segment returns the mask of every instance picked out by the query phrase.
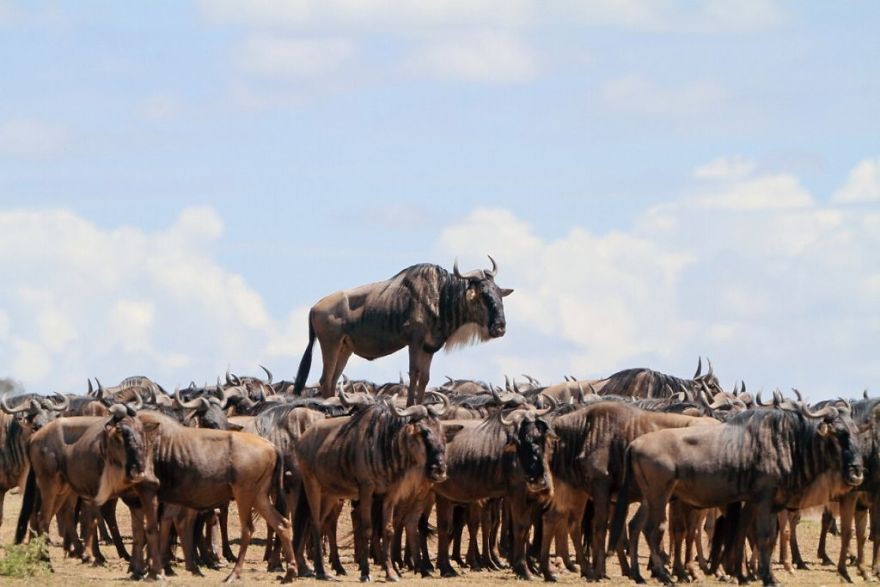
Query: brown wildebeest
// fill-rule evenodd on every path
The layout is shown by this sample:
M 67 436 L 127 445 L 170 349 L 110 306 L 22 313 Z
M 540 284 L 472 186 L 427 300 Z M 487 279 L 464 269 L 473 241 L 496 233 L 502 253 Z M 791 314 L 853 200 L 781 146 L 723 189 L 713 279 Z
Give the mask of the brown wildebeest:
M 503 336 L 506 328 L 502 298 L 514 290 L 500 288 L 494 282 L 498 264 L 490 257 L 494 268 L 461 274 L 456 261 L 452 274 L 434 264 L 413 265 L 387 280 L 337 292 L 325 297 L 312 307 L 309 316 L 309 342 L 300 364 L 295 382 L 294 393 L 300 394 L 306 383 L 311 364 L 312 350 L 315 339 L 319 340 L 323 361 L 323 368 L 320 384 L 323 397 L 330 398 L 351 354 L 371 360 L 391 354 L 405 347 L 409 348 L 409 391 L 407 405 L 421 403 L 430 375 L 432 356 L 445 345 L 447 349 Z
M 758 574 L 765 584 L 776 584 L 770 568 L 770 560 L 776 535 L 776 512 L 785 506 L 805 507 L 805 499 L 829 498 L 861 483 L 864 477 L 862 452 L 858 440 L 858 431 L 850 416 L 829 405 L 815 414 L 801 404 L 790 409 L 751 410 L 740 413 L 723 425 L 663 430 L 643 435 L 632 442 L 627 452 L 627 472 L 621 495 L 626 496 L 631 484 L 636 484 L 641 492 L 646 513 L 646 529 L 654 572 L 664 584 L 672 584 L 660 553 L 660 538 L 666 518 L 666 507 L 673 496 L 692 507 L 703 508 L 745 503 L 732 535 L 728 535 L 726 558 L 728 570 L 742 580 L 742 554 L 746 532 L 753 531 L 759 558 Z M 626 499 L 619 498 L 612 525 L 611 545 L 616 546 L 626 518 Z

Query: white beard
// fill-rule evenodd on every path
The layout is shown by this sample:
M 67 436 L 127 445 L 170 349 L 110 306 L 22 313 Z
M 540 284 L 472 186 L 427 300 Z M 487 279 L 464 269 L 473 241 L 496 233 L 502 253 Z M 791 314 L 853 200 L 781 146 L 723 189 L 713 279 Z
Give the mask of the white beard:
M 457 329 L 447 340 L 444 346 L 446 352 L 450 352 L 458 348 L 469 346 L 492 339 L 487 328 L 477 323 L 466 323 Z

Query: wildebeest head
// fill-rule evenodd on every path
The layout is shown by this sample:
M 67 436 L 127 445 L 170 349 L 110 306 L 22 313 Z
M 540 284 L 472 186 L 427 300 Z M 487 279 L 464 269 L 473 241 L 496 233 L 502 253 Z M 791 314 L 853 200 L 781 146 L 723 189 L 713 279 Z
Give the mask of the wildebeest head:
M 505 450 L 515 452 L 520 466 L 526 479 L 526 487 L 529 492 L 534 494 L 548 492 L 552 493 L 553 487 L 550 472 L 550 462 L 555 444 L 558 439 L 548 422 L 540 417 L 554 408 L 550 407 L 542 410 L 518 409 L 506 415 L 500 414 L 501 422 L 507 426 L 513 428 L 509 434 Z
M 439 399 L 443 407 L 432 405 L 413 405 L 401 411 L 392 401 L 387 403 L 390 409 L 399 417 L 406 417 L 408 421 L 401 433 L 404 450 L 416 463 L 424 463 L 426 477 L 433 482 L 440 483 L 446 480 L 447 474 L 446 445 L 446 434 L 441 427 L 438 417 L 442 416 L 449 407 L 449 400 L 441 394 L 428 391 L 428 395 Z
M 200 428 L 226 430 L 229 426 L 225 411 L 227 400 L 218 381 L 218 385 L 212 389 L 203 389 L 198 397 L 188 401 L 183 398 L 180 389 L 175 390 L 174 396 L 181 409 L 192 410 L 183 422 L 194 420 Z
M 801 404 L 802 411 L 808 417 L 821 420 L 817 427 L 817 433 L 831 443 L 834 450 L 839 451 L 842 477 L 847 484 L 854 487 L 860 485 L 864 479 L 864 464 L 862 452 L 859 441 L 859 430 L 849 415 L 850 409 L 828 405 L 816 412 L 812 412 L 805 404 Z
M 22 428 L 35 432 L 47 424 L 54 417 L 54 412 L 66 410 L 69 404 L 68 398 L 59 394 L 55 394 L 55 398 L 61 398 L 54 402 L 46 398 L 39 401 L 33 397 L 12 408 L 8 403 L 7 396 L 0 396 L 0 408 L 6 413 L 14 416 Z
M 506 324 L 502 298 L 514 293 L 512 289 L 500 288 L 494 280 L 498 267 L 492 256 L 488 257 L 492 263 L 492 269 L 476 270 L 463 274 L 459 271 L 457 259 L 454 264 L 453 272 L 456 277 L 467 280 L 468 284 L 465 297 L 470 315 L 475 322 L 484 327 L 491 338 L 497 338 L 503 336 L 506 330 Z
M 146 423 L 136 417 L 136 410 L 131 404 L 115 404 L 109 408 L 110 416 L 104 426 L 104 433 L 102 440 L 105 458 L 105 469 L 110 471 L 109 477 L 123 477 L 127 483 L 137 483 L 153 479 L 148 452 L 148 433 L 158 426 L 156 422 Z M 106 487 L 103 492 L 109 492 L 116 488 Z

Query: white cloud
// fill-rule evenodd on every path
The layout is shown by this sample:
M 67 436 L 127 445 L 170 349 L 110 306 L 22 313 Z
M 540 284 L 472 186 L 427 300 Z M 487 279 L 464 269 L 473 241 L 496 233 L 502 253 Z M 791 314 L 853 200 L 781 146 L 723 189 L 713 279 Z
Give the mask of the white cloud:
M 70 132 L 66 127 L 35 119 L 20 118 L 0 122 L 0 155 L 23 156 L 50 156 L 66 151 L 70 146 Z
M 743 157 L 736 156 L 732 157 L 720 157 L 696 168 L 693 174 L 695 178 L 704 179 L 742 179 L 751 175 L 756 168 L 756 163 L 752 160 Z
M 408 70 L 418 74 L 424 74 L 438 78 L 472 82 L 519 83 L 530 81 L 537 74 L 537 60 L 531 48 L 516 36 L 504 33 L 487 31 L 458 36 L 425 45 L 412 56 L 407 65 Z
M 250 74 L 269 77 L 280 76 L 299 76 L 308 77 L 322 75 L 336 71 L 354 54 L 354 43 L 344 39 L 309 39 L 272 36 L 255 36 L 244 42 L 236 51 L 236 61 L 239 68 L 243 71 Z
M 851 394 L 880 377 L 874 355 L 880 330 L 880 296 L 880 255 L 880 212 L 821 206 L 790 174 L 745 175 L 755 167 L 730 161 L 704 167 L 694 196 L 687 193 L 635 215 L 631 228 L 624 231 L 594 232 L 575 226 L 553 235 L 541 235 L 521 217 L 503 209 L 477 209 L 441 234 L 439 258 L 464 252 L 491 252 L 500 263 L 499 284 L 517 290 L 505 302 L 509 333 L 502 339 L 465 352 L 476 356 L 456 360 L 482 376 L 497 378 L 499 373 L 531 373 L 548 380 L 558 380 L 563 373 L 597 376 L 640 365 L 682 374 L 699 354 L 711 356 L 726 386 L 743 377 L 767 387 L 799 385 L 812 398 Z M 462 264 L 470 267 L 481 261 L 475 256 Z
M 663 85 L 639 75 L 627 75 L 605 82 L 601 89 L 602 96 L 611 108 L 642 115 L 654 116 L 681 115 L 717 110 L 727 98 L 727 92 L 719 85 L 713 82 L 703 80 L 691 81 L 676 85 Z
M 832 201 L 838 203 L 859 203 L 880 201 L 880 156 L 860 161 L 850 172 L 844 185 L 832 195 Z
M 136 373 L 148 374 L 167 384 L 215 377 L 229 363 L 238 368 L 253 369 L 268 357 L 293 359 L 305 346 L 305 319 L 299 325 L 299 334 L 291 323 L 280 329 L 268 314 L 261 297 L 241 276 L 227 270 L 214 258 L 214 248 L 223 234 L 223 222 L 214 209 L 202 206 L 185 209 L 167 229 L 150 232 L 126 226 L 103 230 L 74 213 L 62 210 L 0 212 L 0 268 L 9 286 L 0 291 L 0 307 L 4 308 L 0 324 L 0 359 L 11 375 L 37 390 L 51 381 L 65 391 L 81 391 L 86 377 L 99 375 L 106 383 Z

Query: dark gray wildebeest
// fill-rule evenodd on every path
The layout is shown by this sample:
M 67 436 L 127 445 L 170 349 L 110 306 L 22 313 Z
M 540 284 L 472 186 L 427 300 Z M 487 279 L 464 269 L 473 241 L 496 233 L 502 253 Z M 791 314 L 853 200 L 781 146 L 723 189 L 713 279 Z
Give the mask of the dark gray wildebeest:
M 315 571 L 317 578 L 328 579 L 323 560 L 321 534 L 326 517 L 334 511 L 339 499 L 349 499 L 357 502 L 355 518 L 355 548 L 362 580 L 370 580 L 369 543 L 372 532 L 372 509 L 374 496 L 381 496 L 381 559 L 388 581 L 400 579 L 389 557 L 393 534 L 392 517 L 396 507 L 412 501 L 418 501 L 429 494 L 432 484 L 444 481 L 447 475 L 446 450 L 446 435 L 437 418 L 449 404 L 445 396 L 431 392 L 443 402 L 444 407 L 417 405 L 401 410 L 386 400 L 365 406 L 352 416 L 319 421 L 305 431 L 296 447 L 305 492 L 311 515 Z M 417 525 L 422 510 L 408 507 L 411 513 L 404 522 L 410 551 L 415 559 L 419 554 Z M 304 516 L 297 515 L 297 527 L 304 522 Z M 418 569 L 420 560 L 414 560 Z
M 6 492 L 15 487 L 23 487 L 28 468 L 27 446 L 31 435 L 47 424 L 56 412 L 67 410 L 68 401 L 66 397 L 58 395 L 59 401 L 55 402 L 31 394 L 16 397 L 15 405 L 10 405 L 8 395 L 0 395 L 0 470 L 0 527 L 3 521 L 2 510 Z
M 98 508 L 112 498 L 141 484 L 156 486 L 156 481 L 147 453 L 148 442 L 146 437 L 154 426 L 139 421 L 130 405 L 111 405 L 109 417 L 71 417 L 54 420 L 32 435 L 28 450 L 31 466 L 15 540 L 20 542 L 24 537 L 28 520 L 35 507 L 37 489 L 40 497 L 39 505 L 38 530 L 42 535 L 48 531 L 50 522 L 62 506 L 71 503 L 68 498 L 78 496 L 85 498 L 81 514 L 86 528 L 85 551 L 92 556 L 97 532 Z
M 708 369 L 706 373 L 702 373 L 702 362 L 700 358 L 695 374 L 692 379 L 685 379 L 669 375 L 646 368 L 637 368 L 620 371 L 604 379 L 591 382 L 600 395 L 611 395 L 626 396 L 638 398 L 662 398 L 684 390 L 694 393 L 700 393 L 704 383 L 712 394 L 723 391 L 708 359 Z
M 856 426 L 847 414 L 829 406 L 815 413 L 802 404 L 789 409 L 761 409 L 742 412 L 723 425 L 656 431 L 635 439 L 628 448 L 625 480 L 613 519 L 610 545 L 616 546 L 626 518 L 626 496 L 632 483 L 641 491 L 646 517 L 646 533 L 650 547 L 652 568 L 662 582 L 672 584 L 662 558 L 660 541 L 666 519 L 666 507 L 673 497 L 694 508 L 728 507 L 730 533 L 717 527 L 713 543 L 723 537 L 725 568 L 742 582 L 746 580 L 742 570 L 744 541 L 748 531 L 752 531 L 759 556 L 758 574 L 765 584 L 776 584 L 769 565 L 776 536 L 777 512 L 784 508 L 819 504 L 860 484 L 864 477 L 863 459 Z
M 323 361 L 323 369 L 320 382 L 323 397 L 330 398 L 351 354 L 371 360 L 391 354 L 405 347 L 409 347 L 409 392 L 407 404 L 421 403 L 430 375 L 432 356 L 444 346 L 448 349 L 503 336 L 506 328 L 502 298 L 514 291 L 498 287 L 494 280 L 498 266 L 490 257 L 493 269 L 477 270 L 462 274 L 455 263 L 452 275 L 438 265 L 422 264 L 409 267 L 388 280 L 334 293 L 322 299 L 312 307 L 309 316 L 309 342 L 300 364 L 295 382 L 294 393 L 299 395 L 305 386 L 311 364 L 312 350 L 315 339 L 319 340 Z
M 454 504 L 475 504 L 502 497 L 509 499 L 513 535 L 512 542 L 511 565 L 518 577 L 530 578 L 526 557 L 527 534 L 531 520 L 531 499 L 542 496 L 547 497 L 553 492 L 549 464 L 556 438 L 549 423 L 542 417 L 553 408 L 538 410 L 524 408 L 505 413 L 499 411 L 483 420 L 444 421 L 442 425 L 456 428 L 457 433 L 447 446 L 448 479 L 435 485 L 438 535 L 438 567 L 444 577 L 457 576 L 449 561 L 449 544 Z M 483 557 L 489 556 L 489 541 L 484 528 L 483 545 Z

